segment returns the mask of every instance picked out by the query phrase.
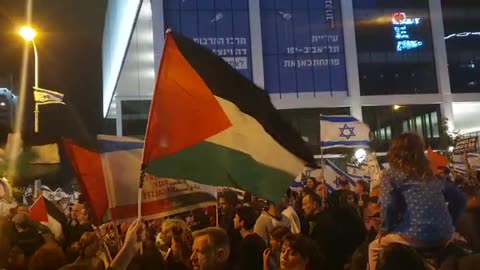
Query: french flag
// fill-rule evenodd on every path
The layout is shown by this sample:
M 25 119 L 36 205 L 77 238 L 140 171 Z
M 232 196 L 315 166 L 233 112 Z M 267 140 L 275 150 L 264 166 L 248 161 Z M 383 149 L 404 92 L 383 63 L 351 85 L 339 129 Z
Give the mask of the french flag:
M 72 141 L 64 141 L 65 149 L 78 178 L 82 190 L 93 213 L 95 223 L 100 224 L 108 220 L 128 220 L 136 217 L 138 213 L 138 191 L 144 142 L 135 138 L 104 135 L 97 135 L 97 149 L 88 149 Z M 197 208 L 215 205 L 216 200 L 214 196 L 216 189 L 205 187 L 187 180 L 162 179 L 146 174 L 143 188 L 142 215 L 145 219 L 154 219 L 187 211 Z

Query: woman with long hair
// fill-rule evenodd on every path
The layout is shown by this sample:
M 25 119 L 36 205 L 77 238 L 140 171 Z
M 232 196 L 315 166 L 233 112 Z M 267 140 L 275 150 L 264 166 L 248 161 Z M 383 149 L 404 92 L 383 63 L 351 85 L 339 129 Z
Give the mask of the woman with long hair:
M 435 177 L 425 153 L 425 143 L 419 135 L 412 133 L 405 133 L 393 141 L 388 156 L 390 168 L 383 173 L 380 189 L 381 214 L 383 222 L 378 238 L 369 245 L 369 265 L 371 270 L 376 270 L 378 257 L 383 248 L 392 243 L 397 243 L 417 248 L 441 247 L 447 244 L 454 234 L 454 225 L 465 205 L 465 199 L 459 190 L 442 179 Z M 451 206 L 453 210 L 450 214 L 447 202 Z
M 161 231 L 157 237 L 157 246 L 162 253 L 167 266 L 167 268 L 175 269 L 179 268 L 184 269 L 189 269 L 191 268 L 189 259 L 191 254 L 191 249 L 193 242 L 192 232 L 185 221 L 178 219 L 167 219 L 162 224 Z

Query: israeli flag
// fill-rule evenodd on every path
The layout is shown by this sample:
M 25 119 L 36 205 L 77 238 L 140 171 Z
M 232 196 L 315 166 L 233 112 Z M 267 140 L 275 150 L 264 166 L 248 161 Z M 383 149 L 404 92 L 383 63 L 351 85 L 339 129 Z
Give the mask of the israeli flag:
M 325 182 L 330 192 L 332 192 L 336 190 L 340 187 L 340 180 L 339 180 L 341 176 L 345 177 L 348 181 L 352 190 L 354 188 L 356 184 L 356 180 L 354 180 L 351 176 L 340 169 L 332 162 L 330 160 L 326 160 L 325 163 L 325 173 L 324 171 Z
M 337 147 L 360 148 L 369 147 L 370 143 L 369 135 L 370 131 L 369 127 L 366 124 L 351 116 L 345 115 L 341 115 L 337 116 L 320 116 L 320 131 L 321 145 L 324 149 Z
M 347 173 L 352 179 L 359 180 L 370 180 L 370 176 L 368 170 L 368 165 L 363 163 L 358 165 L 357 164 L 349 163 L 346 164 Z

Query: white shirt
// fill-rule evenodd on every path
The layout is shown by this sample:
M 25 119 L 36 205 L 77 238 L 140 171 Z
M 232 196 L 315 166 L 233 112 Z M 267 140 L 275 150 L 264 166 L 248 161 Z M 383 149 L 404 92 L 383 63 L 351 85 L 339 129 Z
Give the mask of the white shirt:
M 296 212 L 293 208 L 294 207 L 290 206 L 281 213 L 289 219 L 290 223 L 290 227 L 291 231 L 293 234 L 297 234 L 301 233 L 301 225 L 300 220 Z

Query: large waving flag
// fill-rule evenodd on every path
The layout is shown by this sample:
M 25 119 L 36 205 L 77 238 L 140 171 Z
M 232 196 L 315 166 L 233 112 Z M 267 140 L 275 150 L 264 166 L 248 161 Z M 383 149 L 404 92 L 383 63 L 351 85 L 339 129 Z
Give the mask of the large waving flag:
M 100 223 L 106 219 L 113 219 L 118 220 L 134 218 L 137 216 L 137 203 L 139 175 L 144 142 L 134 138 L 99 135 L 97 139 L 99 149 L 93 150 L 84 148 L 72 141 L 65 141 L 65 147 L 87 200 L 92 208 L 96 222 Z M 144 219 L 154 219 L 176 214 L 197 208 L 215 205 L 215 188 L 203 186 L 186 180 L 176 179 L 161 179 L 147 174 L 144 185 L 142 207 Z
M 155 91 L 153 97 L 146 134 L 143 164 L 147 172 L 160 177 L 189 179 L 204 184 L 219 186 L 236 187 L 266 199 L 277 200 L 283 195 L 305 164 L 314 162 L 313 156 L 299 134 L 283 120 L 272 104 L 267 92 L 259 88 L 252 82 L 245 78 L 219 57 L 185 37 L 168 31 Z
M 328 116 L 322 115 L 324 116 L 320 116 L 320 129 L 321 146 L 326 149 L 328 148 L 341 147 L 356 148 L 369 147 L 370 143 L 369 137 L 370 129 L 366 124 L 351 116 L 346 115 Z

